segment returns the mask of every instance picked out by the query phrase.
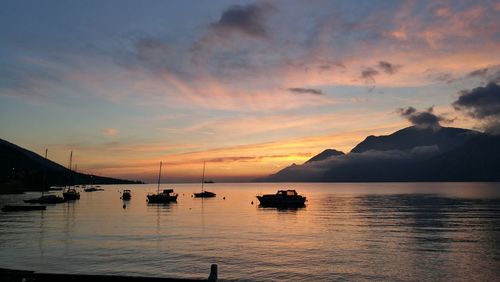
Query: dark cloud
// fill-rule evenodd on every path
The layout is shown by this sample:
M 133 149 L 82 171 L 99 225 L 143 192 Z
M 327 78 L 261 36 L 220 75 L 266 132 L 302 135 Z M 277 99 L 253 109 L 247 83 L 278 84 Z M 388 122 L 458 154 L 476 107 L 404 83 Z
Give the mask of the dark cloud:
M 377 66 L 379 69 L 388 74 L 393 74 L 399 70 L 400 66 L 392 64 L 388 62 L 384 61 L 379 61 L 379 62 Z
M 260 37 L 268 37 L 268 32 L 263 23 L 265 14 L 274 7 L 269 4 L 250 4 L 245 6 L 236 5 L 229 8 L 223 12 L 220 19 L 216 23 L 212 24 L 213 27 L 220 30 L 234 30 L 251 36 Z
M 468 77 L 483 77 L 487 74 L 488 70 L 488 68 L 481 68 L 483 69 L 478 69 L 471 72 L 466 76 Z
M 433 106 L 424 111 L 417 111 L 414 107 L 410 107 L 406 108 L 400 108 L 396 110 L 398 114 L 405 118 L 409 121 L 415 126 L 423 128 L 427 128 L 440 129 L 440 122 L 451 122 L 451 121 L 442 116 L 437 115 L 433 113 Z
M 306 94 L 319 95 L 323 95 L 324 93 L 323 91 L 319 89 L 303 88 L 288 88 L 289 91 L 298 94 Z
M 478 87 L 471 90 L 467 90 L 461 91 L 459 98 L 453 103 L 454 109 L 465 112 L 470 116 L 478 120 L 483 123 L 483 126 L 486 132 L 494 134 L 500 134 L 500 86 L 495 82 L 491 82 L 483 87 Z
M 428 77 L 438 82 L 444 82 L 448 84 L 455 82 L 458 79 L 452 75 L 454 74 L 448 73 L 437 73 L 435 74 L 429 75 Z
M 376 70 L 370 67 L 363 70 L 362 70 L 361 74 L 361 78 L 363 78 L 364 79 L 366 84 L 375 84 L 375 76 L 379 74 L 379 71 Z M 373 88 L 369 89 L 372 90 L 373 90 Z

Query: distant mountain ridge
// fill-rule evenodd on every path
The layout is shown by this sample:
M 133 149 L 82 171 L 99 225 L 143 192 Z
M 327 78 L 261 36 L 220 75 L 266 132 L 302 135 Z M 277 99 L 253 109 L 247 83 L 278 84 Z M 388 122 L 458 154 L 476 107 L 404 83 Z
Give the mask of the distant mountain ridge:
M 46 188 L 52 185 L 64 185 L 70 182 L 74 184 L 125 184 L 140 183 L 140 181 L 132 181 L 79 173 L 71 172 L 63 166 L 28 150 L 0 138 L 0 191 L 4 188 L 12 190 L 29 190 Z
M 369 136 L 352 149 L 350 153 L 346 154 L 330 149 L 326 150 L 315 156 L 301 165 L 292 165 L 272 175 L 256 180 L 272 182 L 389 182 L 420 181 L 500 181 L 500 136 L 494 136 L 471 130 L 466 129 L 446 127 L 434 128 L 420 128 L 412 126 L 400 130 L 385 136 Z

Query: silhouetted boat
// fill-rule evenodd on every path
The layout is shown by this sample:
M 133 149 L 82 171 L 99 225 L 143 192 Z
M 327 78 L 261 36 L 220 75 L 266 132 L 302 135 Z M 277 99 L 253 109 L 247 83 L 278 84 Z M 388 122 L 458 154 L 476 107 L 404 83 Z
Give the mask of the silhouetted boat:
M 291 206 L 296 207 L 305 206 L 306 197 L 300 195 L 294 190 L 280 190 L 275 194 L 269 194 L 258 196 L 257 197 L 261 205 L 265 207 L 286 207 Z
M 103 191 L 105 190 L 101 188 L 91 187 L 87 187 L 89 188 L 84 188 L 84 191 L 87 192 Z
M 25 203 L 29 203 L 48 204 L 54 204 L 66 202 L 66 199 L 56 195 L 45 195 L 38 198 L 26 200 L 24 200 Z
M 46 186 L 46 171 L 44 171 L 44 186 L 41 190 L 41 196 L 38 198 L 24 200 L 25 203 L 30 203 L 35 204 L 33 203 L 44 204 L 54 204 L 66 202 L 66 200 L 59 196 L 53 195 L 44 195 L 44 191 Z M 46 149 L 45 152 L 45 159 L 47 159 L 48 149 Z
M 63 196 L 65 200 L 70 201 L 72 201 L 80 199 L 80 193 L 74 188 L 69 185 L 63 192 Z M 73 174 L 72 165 L 72 150 L 70 154 L 69 173 L 72 174 Z M 70 175 L 70 179 L 72 176 L 73 175 Z
M 205 179 L 204 181 L 205 171 L 205 163 L 204 161 L 203 170 L 201 185 L 201 188 L 202 192 L 198 193 L 194 193 L 194 197 L 199 198 L 207 198 L 216 197 L 216 194 L 212 192 L 206 191 L 204 191 L 204 187 Z
M 69 201 L 76 200 L 80 199 L 80 194 L 76 189 L 72 188 L 69 188 L 63 192 L 63 196 L 65 200 Z
M 24 211 L 41 210 L 45 210 L 46 208 L 46 206 L 42 205 L 37 206 L 31 205 L 5 205 L 2 209 L 2 211 L 7 212 Z
M 131 190 L 125 190 L 122 192 L 122 196 L 121 199 L 124 200 L 130 200 L 131 198 Z
M 160 185 L 161 174 L 162 162 L 160 162 L 160 167 L 158 181 L 157 190 L 157 194 L 151 194 L 147 195 L 147 199 L 148 203 L 166 203 L 173 202 L 177 200 L 178 194 L 174 193 L 174 189 L 165 189 L 160 193 L 159 189 Z

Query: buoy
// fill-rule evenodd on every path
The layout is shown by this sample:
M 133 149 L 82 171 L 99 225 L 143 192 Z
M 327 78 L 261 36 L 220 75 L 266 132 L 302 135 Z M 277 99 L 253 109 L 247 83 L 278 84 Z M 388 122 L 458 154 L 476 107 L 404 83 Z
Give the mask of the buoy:
M 252 205 L 255 203 L 252 201 L 251 204 Z
M 123 209 L 126 209 L 126 204 L 124 204 L 123 207 Z
M 223 197 L 223 201 L 224 200 L 227 198 Z

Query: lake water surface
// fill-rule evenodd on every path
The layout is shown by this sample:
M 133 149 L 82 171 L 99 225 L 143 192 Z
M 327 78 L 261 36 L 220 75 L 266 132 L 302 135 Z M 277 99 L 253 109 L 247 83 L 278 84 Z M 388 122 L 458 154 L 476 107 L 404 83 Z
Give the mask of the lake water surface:
M 181 184 L 167 185 L 179 194 L 178 202 L 167 205 L 147 205 L 146 194 L 157 190 L 155 185 L 120 186 L 116 185 L 102 186 L 106 191 L 89 193 L 82 192 L 80 201 L 50 206 L 44 211 L 9 213 L 0 212 L 0 267 L 61 273 L 112 274 L 189 278 L 207 278 L 211 263 L 218 263 L 220 280 L 273 281 L 358 281 L 367 280 L 390 281 L 498 281 L 500 274 L 500 183 L 422 183 L 332 184 L 300 183 L 286 184 L 208 184 L 206 189 L 217 193 L 217 197 L 210 199 L 191 199 L 191 193 L 199 191 L 199 184 Z M 305 208 L 284 210 L 259 207 L 255 194 L 260 193 L 275 193 L 277 188 L 293 188 L 308 198 Z M 0 205 L 17 202 L 40 195 L 38 192 L 21 195 L 0 195 Z M 119 193 L 123 188 L 132 190 L 132 198 L 125 209 Z

